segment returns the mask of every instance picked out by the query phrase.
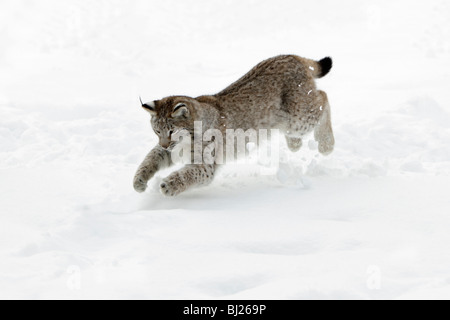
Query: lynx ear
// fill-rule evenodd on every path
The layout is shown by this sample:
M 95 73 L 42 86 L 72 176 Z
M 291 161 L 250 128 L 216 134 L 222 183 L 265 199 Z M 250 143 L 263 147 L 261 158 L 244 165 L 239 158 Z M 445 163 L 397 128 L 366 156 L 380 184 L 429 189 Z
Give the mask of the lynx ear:
M 148 103 L 143 103 L 141 99 L 140 99 L 142 107 L 143 108 L 152 115 L 156 115 L 156 108 L 155 101 L 147 102 Z
M 189 111 L 185 103 L 178 103 L 174 108 L 171 115 L 174 118 L 183 116 L 187 116 L 189 113 Z

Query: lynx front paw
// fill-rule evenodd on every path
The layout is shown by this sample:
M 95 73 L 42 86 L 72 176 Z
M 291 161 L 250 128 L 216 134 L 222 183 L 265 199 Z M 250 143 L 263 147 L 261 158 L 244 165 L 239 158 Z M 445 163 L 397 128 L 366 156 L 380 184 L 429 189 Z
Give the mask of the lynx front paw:
M 166 196 L 167 196 L 171 197 L 176 196 L 185 190 L 185 189 L 178 176 L 170 176 L 167 178 L 162 180 L 160 187 L 161 192 Z
M 134 179 L 134 184 L 133 184 L 135 191 L 139 192 L 140 193 L 144 193 L 147 188 L 147 182 L 144 178 L 140 176 L 136 176 Z

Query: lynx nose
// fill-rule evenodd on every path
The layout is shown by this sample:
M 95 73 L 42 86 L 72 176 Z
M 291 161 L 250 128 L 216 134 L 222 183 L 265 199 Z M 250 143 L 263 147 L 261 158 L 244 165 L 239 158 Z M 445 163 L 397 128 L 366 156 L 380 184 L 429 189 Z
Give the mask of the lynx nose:
M 173 132 L 172 130 L 168 132 L 162 136 L 160 136 L 159 143 L 160 144 L 162 148 L 167 149 L 170 145 L 171 141 L 171 137 Z
M 159 143 L 162 148 L 167 149 L 169 147 L 170 143 L 170 139 L 166 138 L 160 138 L 160 142 Z

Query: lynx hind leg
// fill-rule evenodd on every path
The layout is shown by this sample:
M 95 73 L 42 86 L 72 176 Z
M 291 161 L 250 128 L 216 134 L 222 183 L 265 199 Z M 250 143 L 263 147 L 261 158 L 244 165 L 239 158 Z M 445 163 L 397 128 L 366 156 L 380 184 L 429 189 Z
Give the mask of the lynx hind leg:
M 316 126 L 314 130 L 314 137 L 318 144 L 318 148 L 320 153 L 324 155 L 329 155 L 333 151 L 334 147 L 335 141 L 332 128 L 330 108 L 328 100 L 326 93 L 322 91 L 318 91 L 318 99 L 316 107 L 321 109 L 322 113 Z
M 302 145 L 302 138 L 298 137 L 291 137 L 286 135 L 285 137 L 286 139 L 287 145 L 290 151 L 295 152 L 299 151 L 301 149 Z

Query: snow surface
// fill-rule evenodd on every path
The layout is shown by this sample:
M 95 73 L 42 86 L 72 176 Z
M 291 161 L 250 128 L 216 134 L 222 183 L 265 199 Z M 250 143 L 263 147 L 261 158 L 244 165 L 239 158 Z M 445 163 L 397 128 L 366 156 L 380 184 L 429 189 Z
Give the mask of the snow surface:
M 57 299 L 105 298 L 172 299 L 385 299 L 450 298 L 450 3 L 446 1 L 267 1 L 139 1 L 99 0 L 93 1 L 1 0 L 0 11 L 0 298 Z M 190 191 L 174 199 L 162 197 L 156 186 L 167 171 L 158 174 L 145 194 L 135 194 L 131 180 L 140 161 L 156 142 L 147 113 L 140 109 L 139 96 L 145 101 L 175 94 L 194 96 L 218 92 L 266 57 L 292 52 L 310 58 L 334 57 L 334 70 L 317 84 L 329 94 L 337 144 L 333 155 L 321 157 L 313 140 L 308 138 L 299 154 L 290 154 L 282 142 L 283 161 L 277 173 L 257 165 L 231 165 L 224 169 L 211 186 Z

